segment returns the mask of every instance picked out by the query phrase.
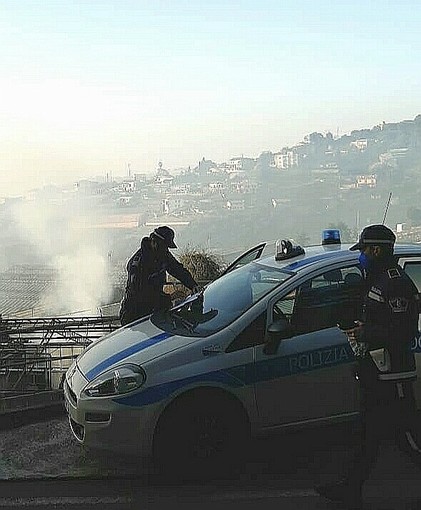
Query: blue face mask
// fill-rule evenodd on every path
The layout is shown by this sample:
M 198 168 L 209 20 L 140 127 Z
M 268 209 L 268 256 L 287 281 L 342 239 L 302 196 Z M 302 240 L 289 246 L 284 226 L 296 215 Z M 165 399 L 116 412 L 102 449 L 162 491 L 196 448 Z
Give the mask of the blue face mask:
M 372 260 L 363 252 L 361 252 L 359 256 L 359 261 L 362 268 L 367 271 L 371 268 L 372 264 Z

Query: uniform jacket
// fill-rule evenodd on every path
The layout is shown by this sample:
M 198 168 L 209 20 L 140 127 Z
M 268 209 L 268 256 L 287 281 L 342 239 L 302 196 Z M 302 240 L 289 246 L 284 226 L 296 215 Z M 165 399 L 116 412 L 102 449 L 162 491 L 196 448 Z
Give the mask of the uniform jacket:
M 367 289 L 364 300 L 363 313 L 364 330 L 361 340 L 367 343 L 369 351 L 384 348 L 389 358 L 389 373 L 380 373 L 378 379 L 389 380 L 407 379 L 416 376 L 414 355 L 411 350 L 411 346 L 414 339 L 418 334 L 419 298 L 417 288 L 401 267 L 397 265 L 392 257 L 375 271 L 368 274 L 366 279 Z
M 167 272 L 178 280 L 184 285 L 191 290 L 197 285 L 195 281 L 188 270 L 167 250 L 158 258 L 156 253 L 152 250 L 150 237 L 144 237 L 141 242 L 141 247 L 132 255 L 127 264 L 127 270 L 128 274 L 125 295 L 122 304 L 121 316 L 127 309 L 131 320 L 146 315 L 156 309 L 164 307 L 170 302 L 169 297 L 163 294 L 163 287 L 166 281 L 166 274 Z

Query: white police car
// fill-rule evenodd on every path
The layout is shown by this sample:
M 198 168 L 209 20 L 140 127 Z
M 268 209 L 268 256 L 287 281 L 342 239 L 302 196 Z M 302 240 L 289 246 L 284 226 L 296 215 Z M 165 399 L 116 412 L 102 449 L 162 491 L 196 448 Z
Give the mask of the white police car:
M 252 249 L 234 263 L 224 275 L 206 287 L 202 295 L 192 296 L 169 312 L 150 316 L 122 328 L 90 345 L 68 370 L 64 387 L 66 405 L 73 434 L 84 445 L 146 455 L 153 454 L 165 463 L 183 460 L 209 462 L 237 446 L 249 434 L 262 434 L 285 427 L 295 427 L 351 418 L 357 414 L 357 385 L 352 375 L 354 358 L 344 333 L 337 327 L 337 323 L 358 317 L 360 302 L 361 271 L 358 262 L 358 254 L 339 244 L 328 244 L 301 249 L 284 240 L 278 247 L 276 255 L 260 258 L 264 244 Z M 397 245 L 395 251 L 401 265 L 421 289 L 421 245 Z M 416 338 L 413 348 L 417 354 L 417 369 L 421 372 L 421 342 Z M 417 398 L 421 404 L 421 389 L 418 381 Z

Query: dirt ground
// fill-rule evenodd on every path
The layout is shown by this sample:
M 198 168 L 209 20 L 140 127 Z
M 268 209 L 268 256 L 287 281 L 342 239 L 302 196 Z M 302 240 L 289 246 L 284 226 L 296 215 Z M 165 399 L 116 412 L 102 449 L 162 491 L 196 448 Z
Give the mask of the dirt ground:
M 0 479 L 63 477 L 100 477 L 112 475 L 122 475 L 139 474 L 143 467 L 138 459 L 125 456 L 121 458 L 113 454 L 93 452 L 84 450 L 72 436 L 68 423 L 67 418 L 63 416 L 45 422 L 33 423 L 16 428 L 0 431 Z

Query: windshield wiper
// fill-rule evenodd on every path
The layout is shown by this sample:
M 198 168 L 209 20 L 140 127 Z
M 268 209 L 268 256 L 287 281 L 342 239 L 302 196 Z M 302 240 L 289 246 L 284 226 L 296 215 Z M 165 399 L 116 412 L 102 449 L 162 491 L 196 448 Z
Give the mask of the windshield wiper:
M 197 325 L 193 323 L 187 320 L 187 319 L 177 312 L 173 310 L 169 310 L 170 315 L 172 324 L 174 329 L 178 328 L 177 327 L 176 321 L 178 320 L 184 328 L 185 327 L 191 334 L 192 332 L 193 334 L 195 326 Z

